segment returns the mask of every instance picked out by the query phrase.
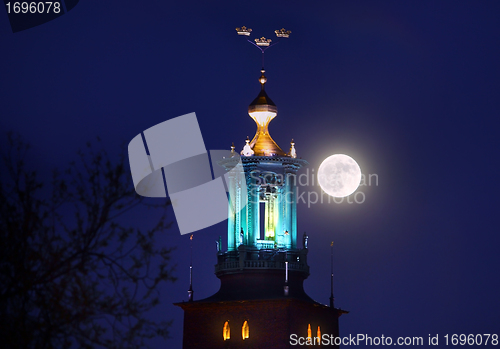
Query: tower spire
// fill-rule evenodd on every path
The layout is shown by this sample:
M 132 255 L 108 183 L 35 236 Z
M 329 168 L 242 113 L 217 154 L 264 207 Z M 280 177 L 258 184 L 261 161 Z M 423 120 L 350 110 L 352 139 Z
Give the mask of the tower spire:
M 261 91 L 248 107 L 248 114 L 257 123 L 257 130 L 255 135 L 250 143 L 250 147 L 254 150 L 256 156 L 288 156 L 276 143 L 270 136 L 268 128 L 270 121 L 276 117 L 277 113 L 277 107 L 267 94 L 265 90 L 265 85 L 267 81 L 267 77 L 265 75 L 265 70 L 262 68 L 259 80 L 261 87 Z

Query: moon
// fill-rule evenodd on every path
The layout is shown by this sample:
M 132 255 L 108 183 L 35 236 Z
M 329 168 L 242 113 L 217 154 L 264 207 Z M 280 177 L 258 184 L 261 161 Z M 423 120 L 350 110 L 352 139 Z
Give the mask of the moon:
M 334 154 L 324 160 L 319 167 L 317 175 L 319 184 L 323 191 L 334 197 L 346 197 L 353 193 L 359 186 L 361 179 L 361 169 L 354 159 L 344 154 Z

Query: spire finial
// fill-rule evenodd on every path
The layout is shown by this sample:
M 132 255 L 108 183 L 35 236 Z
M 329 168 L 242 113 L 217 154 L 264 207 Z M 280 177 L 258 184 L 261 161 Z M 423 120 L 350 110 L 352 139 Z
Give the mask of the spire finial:
M 261 77 L 259 79 L 260 84 L 261 82 L 262 88 L 263 90 L 264 88 L 264 86 L 267 81 L 267 79 L 265 75 L 264 76 L 265 70 L 263 69 L 261 69 Z
M 277 37 L 278 37 L 278 41 L 272 44 L 271 45 L 272 40 L 267 38 L 263 36 L 259 38 L 254 39 L 254 42 L 248 39 L 246 40 L 249 42 L 260 50 L 262 54 L 262 69 L 264 69 L 264 52 L 269 48 L 279 43 L 282 38 L 289 38 L 291 31 L 282 28 L 282 29 L 274 31 Z M 252 29 L 251 29 L 244 26 L 236 28 L 237 34 L 241 36 L 250 36 Z
M 279 30 L 274 30 L 278 39 L 275 43 L 270 39 L 263 37 L 258 38 L 253 41 L 249 39 L 246 40 L 258 49 L 262 55 L 262 61 L 261 76 L 258 78 L 261 85 L 261 91 L 248 107 L 248 112 L 250 116 L 257 124 L 257 131 L 249 146 L 252 152 L 243 150 L 241 154 L 247 156 L 255 155 L 256 156 L 287 156 L 288 154 L 279 147 L 269 134 L 268 126 L 270 121 L 277 115 L 277 107 L 269 97 L 265 91 L 265 85 L 267 81 L 265 74 L 264 55 L 265 51 L 279 43 L 281 39 L 288 38 L 291 32 L 283 28 Z M 245 26 L 240 28 L 236 28 L 238 35 L 249 37 L 251 30 L 247 30 Z

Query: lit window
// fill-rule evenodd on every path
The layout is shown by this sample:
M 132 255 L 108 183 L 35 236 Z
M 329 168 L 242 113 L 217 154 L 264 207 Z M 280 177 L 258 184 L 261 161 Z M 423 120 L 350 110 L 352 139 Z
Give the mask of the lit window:
M 248 339 L 249 337 L 249 326 L 247 321 L 246 320 L 243 324 L 242 329 L 242 336 L 243 340 Z
M 321 341 L 321 333 L 320 326 L 318 326 L 317 331 L 317 340 L 319 344 Z
M 223 336 L 224 340 L 226 340 L 230 339 L 230 327 L 228 321 L 226 321 L 223 328 Z
M 311 326 L 312 325 L 308 324 L 307 337 L 309 339 L 311 339 L 312 335 Z

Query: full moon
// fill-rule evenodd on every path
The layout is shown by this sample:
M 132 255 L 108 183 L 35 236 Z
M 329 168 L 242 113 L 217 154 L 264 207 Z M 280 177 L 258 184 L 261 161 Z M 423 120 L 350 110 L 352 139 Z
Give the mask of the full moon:
M 319 184 L 323 191 L 334 197 L 345 197 L 353 193 L 359 186 L 361 179 L 361 169 L 354 159 L 346 155 L 340 154 L 335 154 L 325 159 L 319 167 L 317 175 Z

